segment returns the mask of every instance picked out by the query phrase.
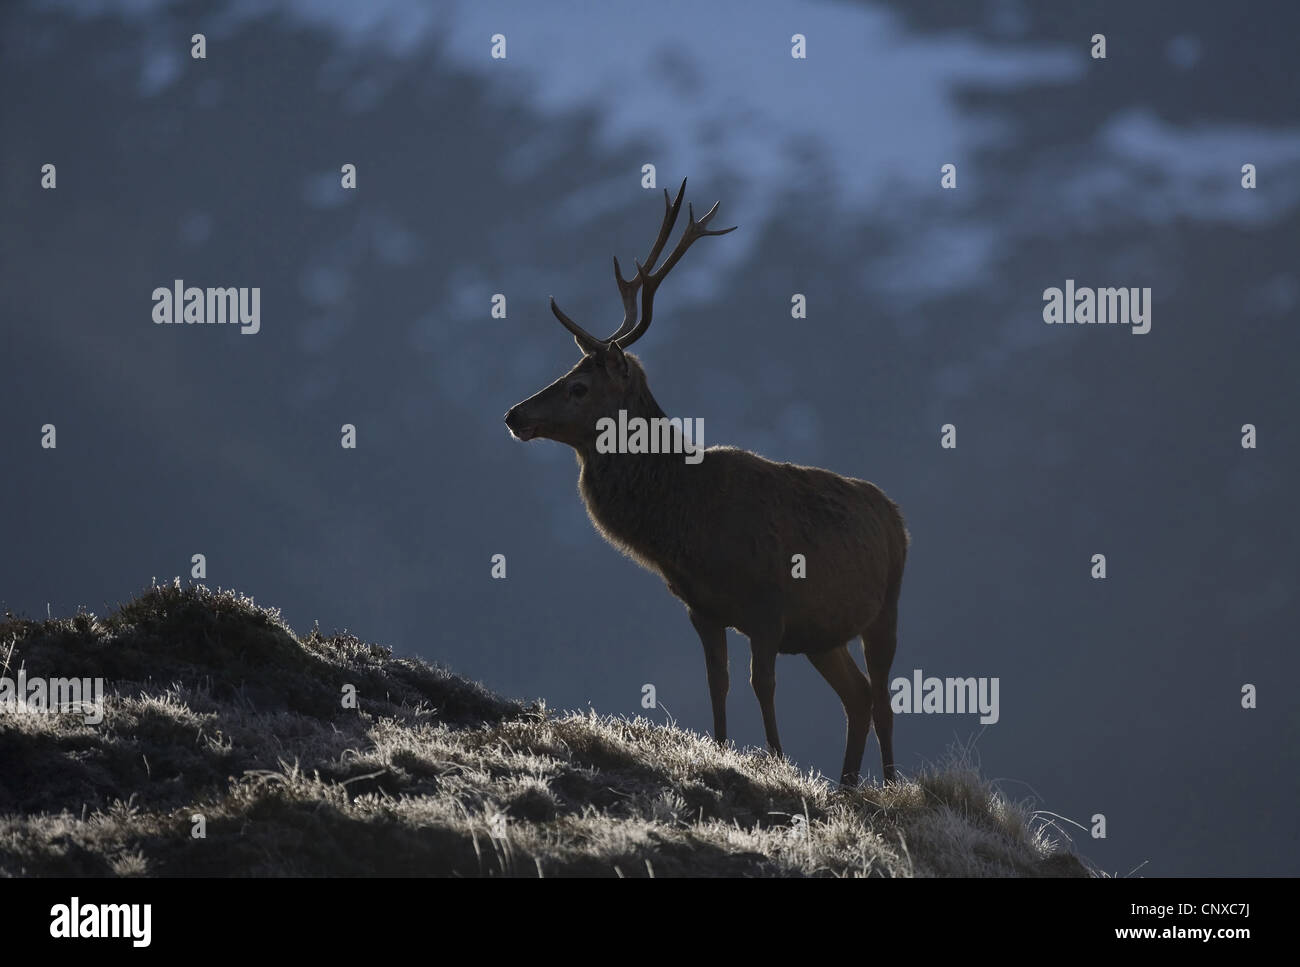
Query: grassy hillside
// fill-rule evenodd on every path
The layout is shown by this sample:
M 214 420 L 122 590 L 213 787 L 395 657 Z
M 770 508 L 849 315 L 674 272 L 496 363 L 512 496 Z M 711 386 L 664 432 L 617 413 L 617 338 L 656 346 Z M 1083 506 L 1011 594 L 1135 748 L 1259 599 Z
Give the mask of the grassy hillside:
M 0 707 L 0 874 L 201 874 L 728 875 L 1088 875 L 1074 855 L 1056 849 L 1025 808 L 1006 801 L 971 770 L 956 766 L 889 787 L 869 785 L 847 793 L 760 753 L 718 749 L 707 737 L 642 721 L 560 712 L 497 697 L 476 684 L 348 635 L 297 637 L 276 613 L 234 593 L 155 586 L 104 619 L 88 614 L 36 622 L 7 615 L 0 627 L 0 675 L 103 677 L 108 691 L 102 723 L 86 725 L 81 714 L 43 714 Z M 347 685 L 356 689 L 357 708 L 342 707 Z M 196 816 L 203 816 L 205 837 L 195 838 Z

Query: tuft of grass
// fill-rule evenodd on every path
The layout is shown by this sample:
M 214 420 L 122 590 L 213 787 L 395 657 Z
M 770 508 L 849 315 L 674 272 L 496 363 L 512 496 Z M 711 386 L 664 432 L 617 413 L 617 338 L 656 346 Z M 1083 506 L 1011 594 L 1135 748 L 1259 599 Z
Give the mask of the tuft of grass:
M 1009 801 L 962 756 L 902 782 L 844 790 L 763 753 L 718 747 L 710 738 L 645 720 L 551 711 L 543 704 L 506 700 L 448 671 L 345 634 L 296 636 L 276 612 L 234 592 L 175 585 L 150 588 L 103 619 L 89 613 L 35 622 L 8 614 L 0 625 L 0 674 L 106 679 L 103 722 L 87 725 L 80 715 L 0 711 L 0 875 L 69 874 L 341 875 L 345 874 L 855 876 L 1087 876 L 1089 868 L 1054 841 L 1028 804 Z

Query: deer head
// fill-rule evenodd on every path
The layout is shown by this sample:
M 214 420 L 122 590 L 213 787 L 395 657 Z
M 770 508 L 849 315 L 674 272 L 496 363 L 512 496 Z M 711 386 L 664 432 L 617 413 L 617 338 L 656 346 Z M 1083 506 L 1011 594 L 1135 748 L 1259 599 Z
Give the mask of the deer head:
M 637 359 L 624 351 L 644 334 L 652 321 L 654 296 L 660 283 L 697 239 L 732 232 L 736 226 L 717 230 L 707 228 L 718 209 L 718 202 L 698 221 L 688 203 L 688 225 L 674 249 L 658 268 L 654 267 L 674 226 L 682 204 L 686 183 L 685 178 L 674 201 L 664 192 L 665 212 L 658 236 L 645 263 L 634 261 L 636 272 L 632 280 L 624 280 L 617 256 L 613 260 L 615 278 L 624 308 L 623 324 L 607 339 L 597 339 L 566 315 L 551 297 L 550 309 L 561 324 L 571 333 L 584 356 L 568 373 L 508 411 L 504 419 L 513 436 L 525 441 L 540 437 L 553 439 L 579 449 L 595 444 L 597 422 L 603 417 L 615 417 L 621 408 L 633 416 L 662 415 L 648 390 L 645 375 Z M 640 312 L 638 320 L 637 300 L 640 293 Z

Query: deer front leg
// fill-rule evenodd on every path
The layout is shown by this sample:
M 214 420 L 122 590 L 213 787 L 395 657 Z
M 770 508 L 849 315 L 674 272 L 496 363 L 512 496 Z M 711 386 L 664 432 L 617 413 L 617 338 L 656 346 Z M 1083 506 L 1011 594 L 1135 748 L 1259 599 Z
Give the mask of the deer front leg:
M 715 740 L 720 746 L 726 743 L 726 716 L 725 707 L 729 686 L 728 656 L 725 626 L 706 618 L 693 610 L 688 610 L 689 617 L 701 640 L 705 654 L 708 682 L 713 714 Z
M 783 758 L 776 721 L 774 701 L 776 682 L 775 667 L 779 637 L 770 640 L 764 637 L 751 637 L 751 684 L 760 706 L 769 751 L 778 758 Z

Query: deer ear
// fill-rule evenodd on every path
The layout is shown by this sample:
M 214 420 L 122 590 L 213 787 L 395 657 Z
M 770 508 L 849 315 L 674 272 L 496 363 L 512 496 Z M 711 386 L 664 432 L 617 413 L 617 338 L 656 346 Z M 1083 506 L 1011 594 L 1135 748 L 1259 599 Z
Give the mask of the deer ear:
M 611 341 L 606 346 L 604 354 L 604 362 L 607 372 L 622 379 L 627 377 L 629 368 L 627 359 L 624 352 L 617 342 Z

